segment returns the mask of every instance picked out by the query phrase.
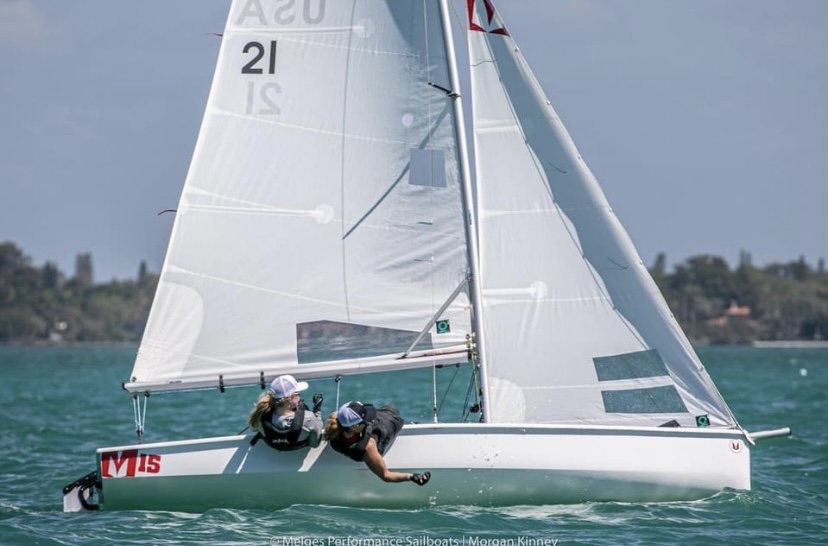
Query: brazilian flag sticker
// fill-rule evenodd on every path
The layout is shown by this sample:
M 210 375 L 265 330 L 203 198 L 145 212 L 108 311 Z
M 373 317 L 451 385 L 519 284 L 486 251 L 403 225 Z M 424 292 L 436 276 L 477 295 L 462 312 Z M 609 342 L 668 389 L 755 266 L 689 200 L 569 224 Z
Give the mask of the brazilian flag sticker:
M 436 334 L 442 334 L 449 333 L 450 329 L 449 320 L 440 320 L 435 322 Z
M 695 419 L 697 427 L 706 427 L 710 425 L 709 416 L 706 414 L 702 415 L 699 415 L 695 417 Z

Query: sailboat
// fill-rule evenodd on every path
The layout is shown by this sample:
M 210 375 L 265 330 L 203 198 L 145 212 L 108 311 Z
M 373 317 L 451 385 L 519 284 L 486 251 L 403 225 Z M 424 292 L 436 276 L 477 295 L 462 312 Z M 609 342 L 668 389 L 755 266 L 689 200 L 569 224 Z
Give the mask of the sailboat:
M 702 498 L 726 489 L 751 488 L 750 455 L 755 438 L 787 434 L 789 429 L 750 434 L 740 426 L 692 348 L 491 0 L 467 0 L 467 29 L 474 166 L 473 170 L 448 0 L 232 0 L 201 130 L 181 197 L 153 305 L 126 390 L 132 393 L 140 431 L 142 399 L 152 393 L 266 384 L 286 372 L 304 380 L 454 365 L 469 366 L 477 385 L 474 422 L 408 423 L 384 457 L 390 469 L 414 472 L 429 468 L 434 478 L 425 488 L 387 485 L 327 446 L 281 453 L 251 439 L 254 433 L 98 448 L 96 470 L 64 488 L 64 509 L 149 509 L 198 510 L 206 506 L 271 507 L 302 503 L 373 507 L 543 504 L 594 501 L 667 501 Z

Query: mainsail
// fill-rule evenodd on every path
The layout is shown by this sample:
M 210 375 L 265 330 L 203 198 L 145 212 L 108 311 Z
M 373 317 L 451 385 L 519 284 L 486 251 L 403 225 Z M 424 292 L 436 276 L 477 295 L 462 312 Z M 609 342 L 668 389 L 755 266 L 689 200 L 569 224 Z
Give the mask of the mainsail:
M 470 27 L 469 36 L 481 268 L 488 378 L 488 406 L 491 422 L 570 423 L 633 425 L 658 425 L 675 420 L 682 425 L 708 424 L 733 426 L 734 419 L 670 311 L 599 186 L 489 0 L 468 0 Z
M 152 310 L 127 389 L 135 392 L 261 382 L 281 372 L 313 377 L 429 365 L 437 361 L 467 361 L 465 346 L 471 328 L 466 282 L 468 263 L 453 111 L 445 40 L 439 23 L 439 2 L 369 2 L 350 0 L 287 3 L 275 0 L 236 0 L 231 7 L 202 127 L 180 202 Z M 407 360 L 398 358 L 425 332 Z

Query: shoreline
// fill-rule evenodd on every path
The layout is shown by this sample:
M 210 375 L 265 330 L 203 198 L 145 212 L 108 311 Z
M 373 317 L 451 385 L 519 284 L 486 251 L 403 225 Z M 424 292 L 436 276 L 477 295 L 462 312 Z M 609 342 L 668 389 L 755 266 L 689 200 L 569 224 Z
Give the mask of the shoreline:
M 54 342 L 42 341 L 38 342 L 10 341 L 0 341 L 0 348 L 83 348 L 106 347 L 131 347 L 138 348 L 139 342 L 117 341 L 87 341 L 65 342 Z
M 773 341 L 753 341 L 750 346 L 757 348 L 794 348 L 798 349 L 811 348 L 828 348 L 828 340 L 775 340 Z

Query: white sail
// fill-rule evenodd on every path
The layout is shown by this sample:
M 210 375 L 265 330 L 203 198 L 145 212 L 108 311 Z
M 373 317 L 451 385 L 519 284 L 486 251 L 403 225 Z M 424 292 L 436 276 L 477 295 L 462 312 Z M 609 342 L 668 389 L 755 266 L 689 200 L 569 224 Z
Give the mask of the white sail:
M 203 123 L 180 202 L 152 310 L 127 390 L 144 391 L 193 388 L 233 378 L 234 383 L 255 383 L 281 372 L 310 377 L 341 359 L 337 373 L 356 373 L 370 369 L 378 356 L 387 366 L 425 332 L 415 349 L 430 354 L 465 345 L 470 329 L 469 299 L 463 286 L 468 269 L 455 132 L 445 41 L 439 23 L 439 2 L 408 2 L 235 0 L 231 7 Z M 416 365 L 431 365 L 428 357 L 419 357 Z
M 469 1 L 469 38 L 481 255 L 481 271 L 486 339 L 489 409 L 492 422 L 583 423 L 656 426 L 672 420 L 694 427 L 696 415 L 703 424 L 732 425 L 736 422 L 703 368 L 593 176 L 489 0 Z

